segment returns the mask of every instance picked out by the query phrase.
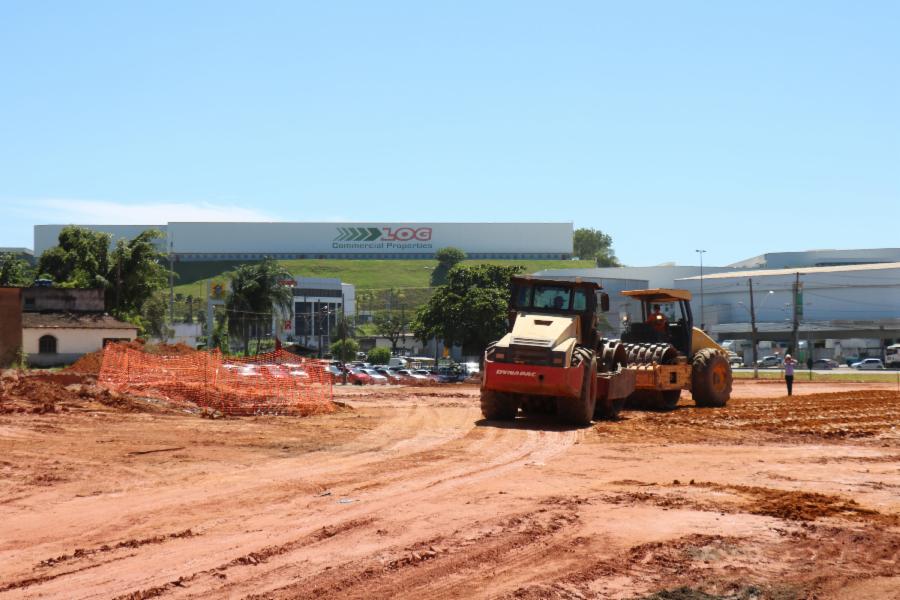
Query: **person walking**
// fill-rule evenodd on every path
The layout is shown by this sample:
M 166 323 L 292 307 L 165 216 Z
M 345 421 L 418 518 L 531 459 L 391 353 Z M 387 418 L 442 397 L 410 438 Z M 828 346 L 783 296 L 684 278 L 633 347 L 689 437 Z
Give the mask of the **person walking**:
M 792 388 L 794 376 L 794 367 L 797 363 L 790 354 L 786 354 L 784 360 L 784 376 L 787 388 L 788 396 L 792 396 Z

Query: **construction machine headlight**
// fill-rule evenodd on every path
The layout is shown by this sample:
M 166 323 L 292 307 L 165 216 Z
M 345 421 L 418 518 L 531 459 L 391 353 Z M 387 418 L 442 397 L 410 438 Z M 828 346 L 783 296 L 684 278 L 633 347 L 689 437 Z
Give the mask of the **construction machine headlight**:
M 551 352 L 551 360 L 550 362 L 552 366 L 557 366 L 561 367 L 565 366 L 566 362 L 566 352 Z

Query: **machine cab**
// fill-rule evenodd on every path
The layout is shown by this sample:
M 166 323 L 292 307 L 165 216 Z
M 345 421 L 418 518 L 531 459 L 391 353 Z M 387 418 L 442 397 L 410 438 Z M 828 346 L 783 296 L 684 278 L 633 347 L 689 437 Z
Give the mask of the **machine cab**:
M 511 297 L 509 307 L 510 329 L 515 325 L 516 316 L 520 313 L 558 315 L 578 318 L 582 344 L 592 346 L 596 340 L 598 304 L 601 312 L 607 312 L 609 308 L 609 298 L 607 294 L 600 291 L 600 286 L 593 282 L 586 282 L 579 279 L 572 281 L 547 280 L 528 277 L 512 277 L 511 282 Z
M 637 299 L 641 304 L 641 321 L 633 320 L 627 324 L 620 340 L 627 343 L 670 343 L 680 352 L 688 356 L 692 354 L 692 342 L 693 320 L 690 304 L 691 296 L 690 291 L 675 289 L 649 289 L 647 290 L 633 290 L 620 292 L 625 296 Z M 664 319 L 657 321 L 654 317 L 656 305 L 659 305 L 661 314 L 665 315 Z

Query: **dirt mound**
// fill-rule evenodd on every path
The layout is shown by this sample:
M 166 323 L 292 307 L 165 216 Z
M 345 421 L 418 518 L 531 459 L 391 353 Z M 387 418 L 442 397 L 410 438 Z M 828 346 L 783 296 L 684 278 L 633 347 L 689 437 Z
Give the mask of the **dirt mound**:
M 97 385 L 94 379 L 70 373 L 37 373 L 13 372 L 5 372 L 0 382 L 0 414 L 20 413 L 43 414 L 65 413 L 74 410 L 87 410 L 100 408 L 98 404 L 107 407 L 130 412 L 158 412 L 163 409 L 143 401 L 111 391 Z
M 792 396 L 732 398 L 726 407 L 713 410 L 695 407 L 688 394 L 683 395 L 678 410 L 667 413 L 653 413 L 629 412 L 617 423 L 602 422 L 594 426 L 608 438 L 620 439 L 645 439 L 656 436 L 680 441 L 739 440 L 744 444 L 759 438 L 747 435 L 748 431 L 760 432 L 775 438 L 814 437 L 831 440 L 873 438 L 896 435 L 897 423 L 900 418 L 900 393 L 888 390 L 862 389 Z
M 122 344 L 130 348 L 142 351 L 148 354 L 164 356 L 182 356 L 196 353 L 197 351 L 184 343 L 170 344 L 161 343 L 159 344 L 147 344 L 140 340 L 136 340 L 129 342 L 123 342 Z M 68 372 L 95 375 L 99 374 L 102 365 L 103 355 L 103 350 L 101 350 L 84 355 L 63 371 Z
M 99 374 L 102 363 L 102 351 L 97 351 L 85 355 L 80 358 L 74 363 L 66 368 L 64 371 L 74 373 L 79 373 L 96 375 Z

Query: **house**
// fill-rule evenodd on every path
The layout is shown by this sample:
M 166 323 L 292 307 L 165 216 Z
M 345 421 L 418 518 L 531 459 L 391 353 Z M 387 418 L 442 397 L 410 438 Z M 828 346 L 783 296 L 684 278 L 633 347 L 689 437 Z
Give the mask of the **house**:
M 0 288 L 0 360 L 5 364 L 13 363 L 21 348 L 30 366 L 52 366 L 69 364 L 85 354 L 99 350 L 109 341 L 134 340 L 137 336 L 137 329 L 135 325 L 118 320 L 104 312 L 104 292 L 99 289 L 70 289 L 46 287 Z

